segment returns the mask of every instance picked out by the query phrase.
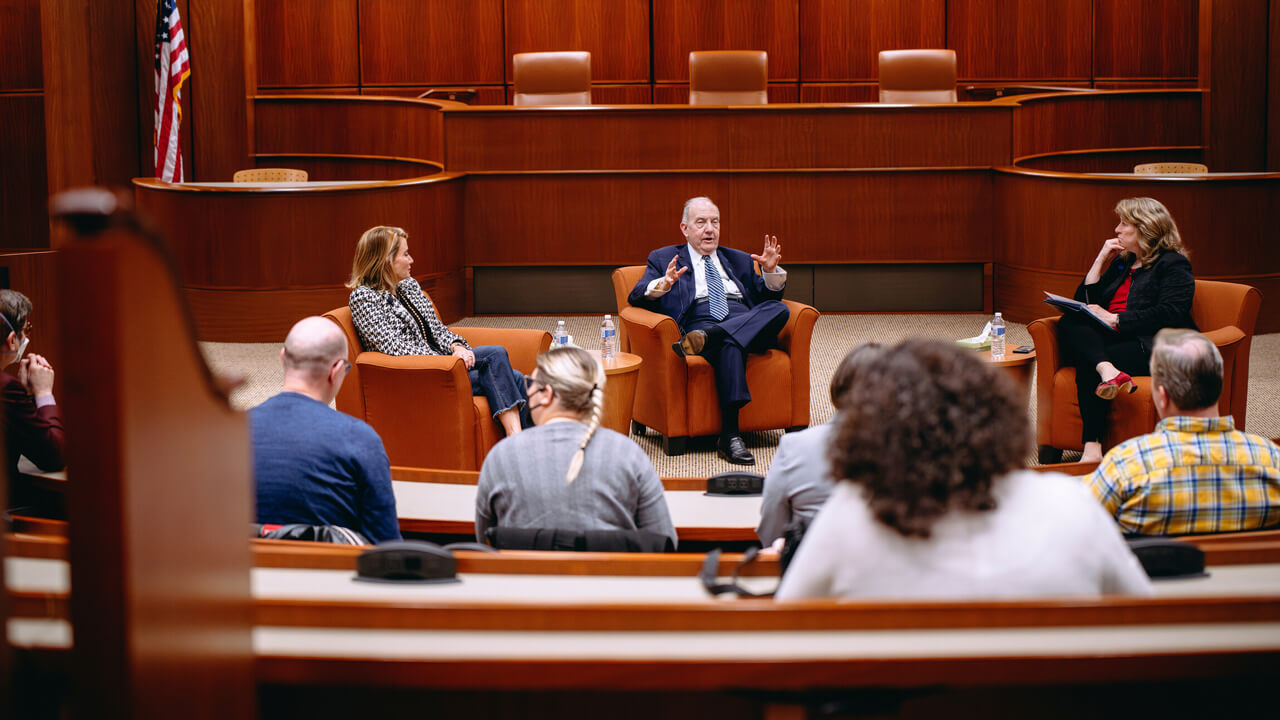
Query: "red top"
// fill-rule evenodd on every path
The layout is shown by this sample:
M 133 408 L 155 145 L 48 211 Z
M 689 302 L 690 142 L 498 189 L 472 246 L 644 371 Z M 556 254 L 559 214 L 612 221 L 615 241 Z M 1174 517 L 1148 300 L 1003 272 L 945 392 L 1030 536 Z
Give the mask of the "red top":
M 1126 277 L 1115 293 L 1107 308 L 1109 312 L 1117 314 L 1125 311 L 1127 307 L 1127 299 L 1131 286 L 1133 274 L 1137 270 L 1136 266 Z

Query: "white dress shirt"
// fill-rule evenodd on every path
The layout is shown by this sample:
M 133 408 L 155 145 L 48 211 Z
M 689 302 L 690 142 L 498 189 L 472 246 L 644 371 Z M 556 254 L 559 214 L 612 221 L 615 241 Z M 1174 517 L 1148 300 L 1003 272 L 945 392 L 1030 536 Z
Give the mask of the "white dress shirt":
M 690 270 L 695 282 L 695 301 L 706 299 L 708 294 L 703 259 L 704 255 L 690 244 L 686 245 L 692 263 Z M 729 276 L 722 265 L 717 254 L 713 252 L 709 256 L 711 262 L 720 274 L 726 297 L 743 300 L 743 291 Z M 787 272 L 778 265 L 773 272 L 761 271 L 767 288 L 774 291 L 781 290 L 785 285 Z M 659 277 L 650 282 L 646 291 L 646 297 L 653 298 L 660 297 L 671 289 L 660 289 L 660 284 L 664 281 L 664 277 Z

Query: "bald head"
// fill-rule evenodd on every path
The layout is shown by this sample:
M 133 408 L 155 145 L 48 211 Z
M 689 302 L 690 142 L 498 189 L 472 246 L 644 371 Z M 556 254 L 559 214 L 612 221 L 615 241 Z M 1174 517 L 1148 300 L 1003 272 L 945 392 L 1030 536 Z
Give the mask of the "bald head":
M 317 378 L 326 376 L 337 360 L 347 358 L 347 345 L 345 336 L 336 324 L 322 317 L 312 316 L 304 319 L 295 324 L 286 337 L 282 356 L 286 374 L 301 374 Z

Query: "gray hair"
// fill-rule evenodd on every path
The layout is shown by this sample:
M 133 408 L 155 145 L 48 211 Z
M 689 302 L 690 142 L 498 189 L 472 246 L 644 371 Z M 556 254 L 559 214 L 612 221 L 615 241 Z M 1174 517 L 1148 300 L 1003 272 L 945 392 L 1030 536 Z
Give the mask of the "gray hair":
M 580 472 L 585 456 L 585 448 L 599 426 L 603 407 L 605 375 L 602 365 L 592 354 L 578 347 L 562 347 L 552 349 L 538 356 L 536 363 L 538 381 L 552 388 L 565 408 L 582 416 L 589 416 L 588 427 L 570 464 L 566 477 L 566 483 L 572 483 Z
M 689 224 L 691 207 L 695 204 L 700 202 L 704 202 L 719 210 L 718 206 L 709 198 L 705 196 L 699 196 L 688 199 L 685 203 L 682 210 L 681 222 L 685 224 Z
M 1166 328 L 1157 333 L 1150 363 L 1154 386 L 1163 386 L 1173 405 L 1182 410 L 1197 410 L 1211 407 L 1219 400 L 1223 385 L 1223 360 L 1217 347 L 1201 333 L 1187 329 Z

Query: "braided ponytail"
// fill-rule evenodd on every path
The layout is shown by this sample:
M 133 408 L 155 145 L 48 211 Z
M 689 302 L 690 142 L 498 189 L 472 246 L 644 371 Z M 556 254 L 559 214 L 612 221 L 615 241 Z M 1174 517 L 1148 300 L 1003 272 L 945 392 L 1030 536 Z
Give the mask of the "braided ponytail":
M 544 384 L 553 388 L 559 401 L 564 408 L 588 423 L 587 428 L 570 463 L 566 477 L 566 483 L 571 483 L 578 477 L 585 460 L 585 450 L 600 424 L 603 409 L 604 395 L 603 390 L 606 380 L 603 366 L 597 358 L 585 350 L 575 347 L 553 348 L 537 357 L 537 378 Z
M 591 414 L 586 431 L 573 458 L 570 463 L 566 478 L 566 483 L 572 483 L 579 474 L 585 458 L 585 450 L 590 440 L 599 426 L 602 413 L 604 395 L 601 383 L 597 382 L 592 387 L 589 401 Z

